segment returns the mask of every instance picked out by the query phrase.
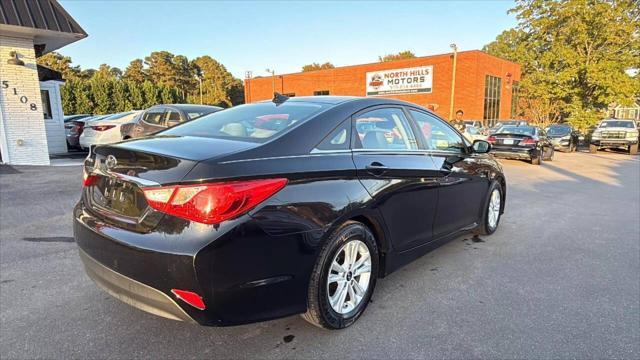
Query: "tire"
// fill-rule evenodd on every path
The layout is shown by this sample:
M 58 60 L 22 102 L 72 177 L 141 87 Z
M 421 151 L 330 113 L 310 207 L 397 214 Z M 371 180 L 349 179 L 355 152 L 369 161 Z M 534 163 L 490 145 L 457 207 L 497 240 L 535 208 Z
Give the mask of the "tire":
M 496 180 L 491 182 L 483 210 L 480 225 L 475 233 L 479 235 L 491 235 L 497 230 L 501 216 L 502 206 L 504 199 L 502 186 Z M 491 219 L 491 211 L 495 209 L 496 204 L 491 201 L 496 191 L 498 195 L 497 212 L 495 221 Z
M 547 161 L 553 161 L 553 158 L 555 150 L 552 148 L 548 149 L 550 150 L 550 155 L 544 160 Z
M 362 315 L 370 300 L 376 284 L 379 265 L 378 250 L 374 236 L 368 227 L 361 223 L 353 221 L 347 221 L 334 231 L 321 250 L 315 265 L 309 282 L 307 312 L 301 316 L 312 324 L 325 329 L 343 329 L 353 324 Z M 357 246 L 358 251 L 355 263 L 367 257 L 362 255 L 364 245 L 370 257 L 370 267 L 368 284 L 359 302 L 355 301 L 351 298 L 356 292 L 356 285 L 346 285 L 346 294 L 343 298 L 342 305 L 339 301 L 335 306 L 343 309 L 344 313 L 337 312 L 330 302 L 330 298 L 339 295 L 340 284 L 360 284 L 364 284 L 366 272 L 356 276 L 351 270 L 341 273 L 336 271 L 332 267 L 334 261 L 339 263 L 342 258 L 342 265 L 348 264 L 346 253 L 350 246 Z M 339 281 L 328 283 L 330 272 L 334 278 L 342 278 Z M 366 270 L 366 260 L 362 268 Z
M 629 146 L 629 150 L 628 151 L 630 155 L 637 155 L 638 153 L 638 144 L 633 144 Z
M 592 153 L 597 153 L 598 147 L 596 145 L 590 144 L 589 147 L 589 152 Z
M 536 156 L 531 158 L 530 163 L 533 165 L 541 165 L 541 156 L 540 154 Z

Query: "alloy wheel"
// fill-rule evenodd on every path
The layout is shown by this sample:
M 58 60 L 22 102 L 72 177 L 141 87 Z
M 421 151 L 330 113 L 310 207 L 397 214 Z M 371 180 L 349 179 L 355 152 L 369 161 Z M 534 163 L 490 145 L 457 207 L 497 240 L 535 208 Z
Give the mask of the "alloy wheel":
M 500 214 L 501 201 L 501 197 L 499 189 L 494 189 L 491 194 L 488 210 L 488 224 L 491 229 L 494 229 L 497 225 Z
M 327 296 L 332 309 L 337 313 L 343 315 L 348 313 L 356 309 L 366 295 L 370 283 L 371 275 L 371 256 L 368 248 L 365 243 L 359 240 L 352 240 L 343 245 L 336 253 L 332 261 L 327 280 Z

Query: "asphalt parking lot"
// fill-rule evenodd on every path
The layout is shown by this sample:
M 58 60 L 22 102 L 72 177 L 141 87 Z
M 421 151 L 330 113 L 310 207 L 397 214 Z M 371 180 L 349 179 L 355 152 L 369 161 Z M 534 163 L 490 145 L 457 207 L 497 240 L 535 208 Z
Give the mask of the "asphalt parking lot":
M 226 328 L 206 328 L 158 318 L 125 305 L 99 290 L 84 274 L 71 233 L 71 210 L 80 193 L 80 167 L 0 167 L 0 357 L 5 358 L 205 358 L 640 358 L 640 157 L 610 152 L 557 154 L 555 160 L 536 167 L 519 161 L 503 161 L 509 186 L 506 212 L 496 235 L 480 238 L 460 237 L 379 282 L 371 304 L 360 320 L 347 330 L 333 332 L 315 328 L 297 316 L 263 323 Z

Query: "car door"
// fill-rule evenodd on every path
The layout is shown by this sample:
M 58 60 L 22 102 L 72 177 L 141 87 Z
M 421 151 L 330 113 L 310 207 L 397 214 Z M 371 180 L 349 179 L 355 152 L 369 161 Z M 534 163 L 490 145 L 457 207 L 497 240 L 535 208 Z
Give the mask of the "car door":
M 165 108 L 161 106 L 151 108 L 143 115 L 139 124 L 140 130 L 134 135 L 139 136 L 145 136 L 150 135 L 166 128 L 165 122 L 164 118 Z
M 374 200 L 374 205 L 380 210 L 391 238 L 391 243 L 395 250 L 401 252 L 428 242 L 432 239 L 432 228 L 437 200 L 437 172 L 431 158 L 421 147 L 414 136 L 414 127 L 401 106 L 382 106 L 368 109 L 352 116 L 353 134 L 352 145 L 353 159 L 356 166 L 358 177 Z
M 409 113 L 421 131 L 424 145 L 428 149 L 437 170 L 438 190 L 438 203 L 433 228 L 434 238 L 444 236 L 473 225 L 479 220 L 482 206 L 489 187 L 488 175 L 489 167 L 482 164 L 488 155 L 484 154 L 474 154 L 469 149 L 470 143 L 466 142 L 461 135 L 447 123 L 434 115 L 418 109 L 410 108 Z

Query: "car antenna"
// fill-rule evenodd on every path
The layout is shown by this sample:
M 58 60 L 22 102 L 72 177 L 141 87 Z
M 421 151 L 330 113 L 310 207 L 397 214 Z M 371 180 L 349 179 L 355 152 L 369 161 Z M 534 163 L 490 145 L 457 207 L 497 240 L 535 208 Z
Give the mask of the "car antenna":
M 276 104 L 277 105 L 279 105 L 283 103 L 289 99 L 289 97 L 281 94 L 277 92 L 274 92 L 274 96 L 272 100 L 272 102 Z

